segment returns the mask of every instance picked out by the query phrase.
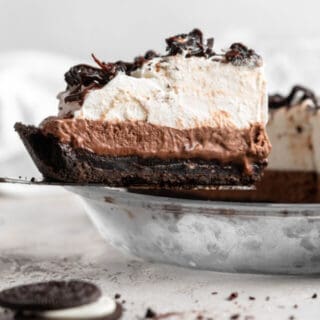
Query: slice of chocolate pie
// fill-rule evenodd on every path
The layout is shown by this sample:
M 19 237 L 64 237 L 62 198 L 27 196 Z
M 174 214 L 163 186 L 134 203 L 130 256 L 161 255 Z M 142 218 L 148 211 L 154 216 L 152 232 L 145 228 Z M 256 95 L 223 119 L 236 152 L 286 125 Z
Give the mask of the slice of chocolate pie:
M 267 162 L 270 146 L 265 127 L 268 115 L 267 106 L 266 88 L 261 57 L 240 43 L 234 43 L 223 55 L 213 51 L 213 39 L 203 40 L 202 33 L 196 29 L 188 34 L 182 34 L 167 39 L 167 52 L 163 56 L 151 51 L 129 63 L 122 62 L 104 63 L 93 57 L 98 66 L 78 65 L 71 68 L 65 75 L 67 89 L 58 96 L 60 100 L 58 116 L 45 119 L 38 128 L 18 123 L 15 127 L 39 169 L 46 178 L 65 182 L 88 183 L 102 183 L 113 186 L 146 185 L 191 188 L 196 186 L 225 185 L 251 185 L 260 177 Z

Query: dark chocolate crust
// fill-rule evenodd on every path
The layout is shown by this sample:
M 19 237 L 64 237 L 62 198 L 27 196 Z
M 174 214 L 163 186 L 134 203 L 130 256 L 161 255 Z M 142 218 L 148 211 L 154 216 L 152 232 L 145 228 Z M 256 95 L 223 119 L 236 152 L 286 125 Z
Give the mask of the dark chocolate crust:
M 220 201 L 253 202 L 289 203 L 320 203 L 320 177 L 316 172 L 296 171 L 284 171 L 266 170 L 261 180 L 256 185 L 256 190 L 235 190 L 231 191 L 227 190 L 216 190 L 182 191 L 174 193 L 171 192 L 170 196 L 196 199 Z
M 55 137 L 51 135 L 45 135 L 40 128 L 17 123 L 15 127 L 36 165 L 45 178 L 57 181 L 79 183 L 99 183 L 119 187 L 139 186 L 176 187 L 182 187 L 188 189 L 200 186 L 221 185 L 251 185 L 259 179 L 266 164 L 266 160 L 253 164 L 250 172 L 246 171 L 243 165 L 232 163 L 224 164 L 216 160 L 190 159 L 171 159 L 145 158 L 133 156 L 114 157 L 110 156 L 101 156 L 84 149 L 76 149 L 67 144 L 63 144 Z

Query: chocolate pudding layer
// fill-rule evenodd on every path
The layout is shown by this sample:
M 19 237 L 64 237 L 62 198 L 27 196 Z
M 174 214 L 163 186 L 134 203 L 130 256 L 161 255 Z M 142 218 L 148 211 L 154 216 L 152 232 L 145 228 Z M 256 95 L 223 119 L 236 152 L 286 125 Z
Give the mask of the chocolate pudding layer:
M 234 162 L 249 165 L 253 163 L 265 161 L 271 147 L 263 126 L 258 123 L 244 129 L 203 127 L 182 130 L 155 125 L 141 121 L 129 121 L 114 123 L 81 119 L 69 119 L 49 118 L 40 126 L 43 134 L 56 136 L 60 143 L 67 144 L 76 149 L 84 149 L 101 156 L 136 156 L 144 158 L 175 159 L 184 159 L 193 158 L 208 160 L 217 160 L 223 163 Z

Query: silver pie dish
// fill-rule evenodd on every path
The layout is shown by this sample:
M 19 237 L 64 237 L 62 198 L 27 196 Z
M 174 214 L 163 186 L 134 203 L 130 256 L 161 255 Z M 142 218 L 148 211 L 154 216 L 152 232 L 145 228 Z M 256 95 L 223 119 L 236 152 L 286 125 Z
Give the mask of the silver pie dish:
M 314 204 L 279 204 L 222 202 L 180 199 L 135 193 L 127 190 L 97 186 L 67 186 L 68 190 L 80 196 L 87 212 L 102 236 L 112 245 L 122 251 L 145 260 L 201 269 L 228 272 L 300 274 L 313 274 L 320 273 L 320 205 Z

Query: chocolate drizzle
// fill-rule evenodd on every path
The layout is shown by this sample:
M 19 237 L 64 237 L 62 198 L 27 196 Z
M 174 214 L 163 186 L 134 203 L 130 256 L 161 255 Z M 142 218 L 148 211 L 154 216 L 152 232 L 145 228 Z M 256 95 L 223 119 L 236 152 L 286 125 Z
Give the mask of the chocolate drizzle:
M 320 108 L 320 105 L 318 100 L 314 92 L 311 90 L 305 87 L 299 85 L 295 85 L 291 90 L 289 94 L 286 96 L 279 94 L 270 95 L 269 98 L 269 108 L 272 109 L 277 109 L 281 107 L 290 107 L 296 104 L 297 104 L 301 103 L 307 99 L 310 99 L 314 105 L 315 108 Z
M 94 60 L 98 67 L 94 67 L 86 64 L 80 64 L 72 67 L 65 75 L 65 79 L 69 93 L 64 102 L 79 102 L 81 105 L 87 92 L 93 89 L 99 89 L 105 85 L 116 76 L 119 72 L 123 72 L 128 75 L 135 70 L 142 67 L 143 64 L 156 57 L 162 57 L 173 56 L 184 53 L 186 58 L 194 57 L 203 57 L 208 59 L 212 57 L 217 57 L 218 61 L 232 64 L 236 66 L 259 66 L 262 62 L 260 56 L 256 54 L 254 50 L 248 48 L 242 44 L 238 43 L 234 43 L 225 54 L 218 54 L 213 51 L 214 39 L 210 38 L 204 42 L 202 33 L 199 29 L 195 29 L 190 32 L 185 34 L 180 34 L 166 39 L 167 49 L 167 54 L 162 56 L 151 50 L 147 51 L 145 55 L 136 57 L 133 62 L 118 61 L 113 63 L 106 63 L 98 59 L 92 54 Z

